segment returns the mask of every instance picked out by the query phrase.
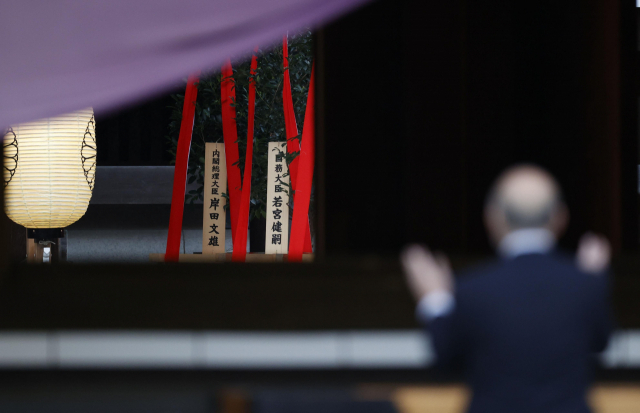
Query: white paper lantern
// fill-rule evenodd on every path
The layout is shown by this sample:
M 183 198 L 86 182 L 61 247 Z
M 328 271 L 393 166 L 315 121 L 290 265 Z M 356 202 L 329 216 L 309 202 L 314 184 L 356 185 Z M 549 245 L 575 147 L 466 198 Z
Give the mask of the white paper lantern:
M 96 160 L 95 124 L 92 108 L 77 112 L 18 125 L 10 127 L 4 137 L 4 193 L 5 210 L 9 218 L 19 224 L 28 228 L 63 228 L 77 221 L 86 211 L 91 197 L 94 183 Z

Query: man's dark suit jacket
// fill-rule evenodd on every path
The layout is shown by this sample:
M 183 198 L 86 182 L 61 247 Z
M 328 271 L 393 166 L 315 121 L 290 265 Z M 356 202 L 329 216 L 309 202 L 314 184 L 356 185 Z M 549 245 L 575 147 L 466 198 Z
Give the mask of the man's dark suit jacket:
M 586 399 L 593 353 L 603 351 L 612 328 L 606 276 L 589 274 L 579 271 L 572 261 L 556 253 L 548 254 L 529 254 L 499 261 L 468 273 L 457 280 L 455 296 L 456 300 L 455 309 L 450 314 L 434 319 L 429 325 L 439 365 L 459 364 L 466 372 L 473 394 L 468 411 L 472 413 L 542 413 L 589 412 Z

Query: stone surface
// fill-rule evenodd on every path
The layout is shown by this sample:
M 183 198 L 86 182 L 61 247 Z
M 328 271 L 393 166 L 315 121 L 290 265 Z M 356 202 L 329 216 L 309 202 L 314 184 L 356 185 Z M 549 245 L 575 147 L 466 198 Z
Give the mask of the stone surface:
M 113 263 L 121 262 L 130 263 L 144 263 L 149 262 L 149 253 L 164 253 L 166 248 L 167 229 L 115 229 L 111 230 L 95 229 L 68 230 L 67 249 L 68 261 L 74 263 L 106 262 Z M 183 232 L 181 253 L 191 254 L 202 251 L 202 229 L 185 229 Z M 226 229 L 226 252 L 232 252 L 231 229 Z M 247 242 L 247 251 L 249 251 L 249 242 Z

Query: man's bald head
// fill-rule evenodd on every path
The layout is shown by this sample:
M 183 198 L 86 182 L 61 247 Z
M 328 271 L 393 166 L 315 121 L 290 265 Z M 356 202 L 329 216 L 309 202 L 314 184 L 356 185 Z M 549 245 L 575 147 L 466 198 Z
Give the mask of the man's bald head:
M 499 238 L 514 230 L 524 228 L 546 228 L 555 232 L 557 236 L 563 230 L 567 220 L 567 212 L 563 202 L 560 187 L 552 176 L 542 168 L 532 165 L 519 165 L 508 169 L 500 175 L 494 184 L 485 205 L 485 222 L 489 231 L 495 238 Z

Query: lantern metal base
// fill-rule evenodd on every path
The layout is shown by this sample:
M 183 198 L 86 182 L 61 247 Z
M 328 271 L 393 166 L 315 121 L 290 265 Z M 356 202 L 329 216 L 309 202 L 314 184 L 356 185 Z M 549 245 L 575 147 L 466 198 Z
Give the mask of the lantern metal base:
M 27 263 L 52 263 L 60 261 L 60 240 L 64 238 L 64 229 L 27 229 Z

